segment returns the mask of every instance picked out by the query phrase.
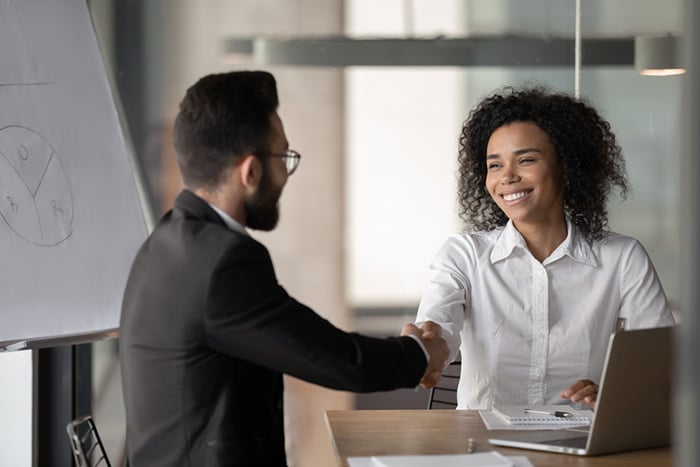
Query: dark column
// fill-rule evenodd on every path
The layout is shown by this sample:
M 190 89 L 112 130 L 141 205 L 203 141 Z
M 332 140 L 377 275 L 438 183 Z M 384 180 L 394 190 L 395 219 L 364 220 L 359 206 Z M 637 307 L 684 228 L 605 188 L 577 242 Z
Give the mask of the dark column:
M 135 151 L 139 153 L 144 144 L 146 132 L 145 67 L 144 61 L 145 47 L 143 39 L 145 1 L 137 0 L 116 0 L 114 4 L 114 33 L 115 81 Z
M 148 102 L 154 99 L 148 95 L 148 73 L 154 69 L 153 65 L 148 63 L 146 31 L 150 30 L 154 41 L 158 40 L 154 32 L 157 25 L 148 14 L 149 10 L 157 9 L 159 3 L 151 3 L 140 0 L 114 0 L 114 75 L 113 79 L 118 93 L 115 97 L 121 105 L 125 135 L 134 152 L 132 160 L 137 166 L 137 172 L 144 175 L 138 179 L 143 184 L 149 206 L 159 206 L 159 196 L 154 188 L 159 181 L 151 176 L 147 166 L 146 168 L 148 147 L 153 145 L 152 138 L 149 144 L 150 124 L 148 120 L 149 111 Z
M 683 34 L 683 57 L 688 71 L 684 78 L 683 140 L 682 189 L 682 250 L 681 291 L 682 299 L 680 332 L 677 341 L 675 404 L 675 465 L 682 467 L 700 466 L 700 445 L 697 440 L 700 433 L 700 402 L 697 397 L 700 386 L 700 317 L 700 289 L 697 284 L 700 277 L 700 212 L 700 160 L 700 134 L 697 129 L 700 123 L 700 33 L 694 15 L 700 14 L 700 4 L 694 0 L 686 0 L 684 15 L 685 20 Z
M 35 392 L 36 396 L 35 411 L 34 444 L 36 449 L 35 466 L 69 467 L 73 466 L 73 459 L 65 426 L 79 415 L 91 413 L 92 400 L 91 395 L 91 348 L 89 343 L 77 346 L 64 346 L 36 350 L 35 365 Z

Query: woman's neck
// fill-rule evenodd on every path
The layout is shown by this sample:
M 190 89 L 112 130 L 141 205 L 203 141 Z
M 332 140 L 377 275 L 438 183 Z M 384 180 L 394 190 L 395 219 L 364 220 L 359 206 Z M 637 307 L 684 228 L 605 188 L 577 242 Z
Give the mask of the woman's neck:
M 538 261 L 542 262 L 566 239 L 567 233 L 567 225 L 565 219 L 560 220 L 562 221 L 544 225 L 540 224 L 534 225 L 529 224 L 521 225 L 514 225 L 524 239 L 531 253 Z

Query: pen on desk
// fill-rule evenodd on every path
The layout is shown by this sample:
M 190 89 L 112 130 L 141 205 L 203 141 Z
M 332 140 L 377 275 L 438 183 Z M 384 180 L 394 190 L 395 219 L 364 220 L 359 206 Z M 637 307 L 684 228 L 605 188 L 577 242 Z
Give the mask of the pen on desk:
M 525 413 L 542 414 L 548 415 L 561 418 L 569 418 L 573 417 L 573 414 L 569 412 L 561 411 L 554 411 L 554 412 L 538 410 L 530 409 L 525 408 L 524 411 Z

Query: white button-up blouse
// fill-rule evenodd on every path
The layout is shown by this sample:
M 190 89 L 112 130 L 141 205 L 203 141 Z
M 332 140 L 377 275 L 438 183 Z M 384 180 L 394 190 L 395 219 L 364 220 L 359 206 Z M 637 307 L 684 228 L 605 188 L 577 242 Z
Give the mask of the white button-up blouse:
M 490 408 L 493 403 L 529 404 L 561 404 L 560 392 L 578 380 L 587 378 L 599 383 L 609 338 L 619 318 L 624 318 L 626 329 L 666 326 L 674 323 L 665 294 L 649 257 L 641 244 L 635 239 L 611 232 L 601 240 L 589 243 L 568 220 L 568 237 L 541 264 L 529 251 L 523 238 L 510 222 L 504 227 L 491 231 L 451 235 L 436 256 L 431 266 L 433 276 L 422 297 L 416 320 L 418 324 L 430 320 L 441 325 L 453 358 L 461 351 L 462 365 L 458 393 L 458 409 Z

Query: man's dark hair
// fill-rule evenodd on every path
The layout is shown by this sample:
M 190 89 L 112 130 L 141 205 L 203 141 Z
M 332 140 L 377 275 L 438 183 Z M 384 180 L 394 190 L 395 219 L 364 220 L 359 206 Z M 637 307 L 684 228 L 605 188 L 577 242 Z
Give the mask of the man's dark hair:
M 177 155 L 177 160 L 185 185 L 189 188 L 213 188 L 219 185 L 226 173 L 226 169 L 232 166 L 239 157 L 251 153 L 268 151 L 271 127 L 270 116 L 279 107 L 275 79 L 270 73 L 259 71 L 240 71 L 205 76 L 189 88 L 180 106 L 180 110 L 174 124 L 173 142 Z
M 628 190 L 624 158 L 608 122 L 601 117 L 595 109 L 584 101 L 562 93 L 552 93 L 543 87 L 531 87 L 520 89 L 507 87 L 483 99 L 469 115 L 463 126 L 460 138 L 458 195 L 462 219 L 477 230 L 489 230 L 506 224 L 508 219 L 491 198 L 485 186 L 487 170 L 486 155 L 488 142 L 493 132 L 500 127 L 515 122 L 532 122 L 547 134 L 555 149 L 561 166 L 561 175 L 565 213 L 588 240 L 601 238 L 608 226 L 607 211 L 608 196 L 615 186 L 619 189 L 620 195 L 624 198 Z

